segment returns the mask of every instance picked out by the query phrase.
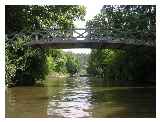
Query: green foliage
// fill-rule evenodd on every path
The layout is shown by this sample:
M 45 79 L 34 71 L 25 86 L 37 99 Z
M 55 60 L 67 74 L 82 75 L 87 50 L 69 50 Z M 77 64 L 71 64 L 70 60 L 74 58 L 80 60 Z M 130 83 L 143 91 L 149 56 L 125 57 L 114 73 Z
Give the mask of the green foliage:
M 87 27 L 90 28 L 97 28 L 96 32 L 92 32 L 95 33 L 97 35 L 102 36 L 102 37 L 107 35 L 112 37 L 119 38 L 139 39 L 142 41 L 154 41 L 155 43 L 156 20 L 155 15 L 156 17 L 156 7 L 154 6 L 133 5 L 124 5 L 116 6 L 105 5 L 102 9 L 100 14 L 96 15 L 93 20 L 88 21 L 87 23 Z M 98 30 L 100 27 L 101 31 Z M 102 30 L 105 29 L 105 31 Z
M 75 55 L 71 53 L 66 53 L 59 49 L 49 49 L 49 54 L 47 58 L 48 63 L 47 63 L 49 67 L 50 72 L 54 71 L 55 72 L 68 73 L 72 75 L 79 72 L 80 66 L 79 62 L 76 56 L 77 55 Z
M 65 65 L 67 61 L 66 55 L 62 50 L 58 49 L 49 49 L 49 56 L 47 57 L 48 61 L 48 63 L 50 71 L 60 72 L 64 73 L 67 72 L 66 69 Z
M 88 71 L 91 74 L 97 75 L 103 77 L 108 80 L 134 80 L 138 81 L 155 80 L 156 59 L 155 48 L 151 49 L 143 47 L 139 48 L 133 47 L 125 50 L 111 49 L 98 49 L 92 50 L 89 60 L 89 64 Z M 90 28 L 112 29 L 112 31 L 110 31 L 110 35 L 117 38 L 124 38 L 125 36 L 128 38 L 141 39 L 142 42 L 147 40 L 154 41 L 155 41 L 155 6 L 104 6 L 100 14 L 99 14 L 92 20 L 87 23 L 87 27 Z M 108 35 L 108 32 L 100 32 L 96 31 L 98 32 L 92 32 L 97 34 Z M 146 32 L 146 35 L 141 36 L 141 32 Z M 124 36 L 120 32 L 123 31 L 126 32 Z M 120 31 L 114 31 L 115 30 L 113 29 L 118 30 L 117 29 L 122 31 Z
M 12 78 L 15 77 L 16 71 L 16 65 L 11 63 L 11 60 L 9 59 L 10 55 L 9 57 L 10 53 L 9 55 L 9 50 L 6 49 L 5 52 L 6 56 L 5 57 L 5 77 L 6 81 L 5 79 L 6 83 L 11 83 L 12 82 Z
M 29 37 L 23 36 L 18 36 L 14 41 L 10 42 L 11 41 L 6 42 L 6 74 L 6 82 L 14 82 L 18 85 L 30 85 L 34 84 L 35 81 L 40 79 L 44 79 L 46 74 L 47 74 L 48 70 L 46 62 L 45 51 L 46 50 L 38 49 L 33 49 L 27 46 L 26 45 L 26 41 L 27 43 L 30 39 Z M 10 75 L 11 74 L 13 75 Z
M 80 76 L 81 75 L 83 75 L 87 74 L 88 61 L 89 55 L 90 54 L 80 53 L 82 54 L 76 53 L 78 54 L 74 54 L 77 59 L 78 59 L 80 67 L 79 65 L 80 68 L 79 71 Z
M 66 68 L 69 74 L 70 73 L 72 75 L 78 73 L 80 69 L 80 64 L 78 60 L 75 56 L 70 53 L 66 55 L 68 56 L 67 57 Z
M 62 31 L 67 28 L 74 28 L 74 26 L 73 22 L 77 19 L 83 19 L 85 14 L 85 10 L 84 6 L 78 6 L 74 5 L 64 6 L 59 5 L 57 6 L 51 6 L 23 5 L 6 5 L 5 8 L 6 33 L 8 37 L 12 37 L 15 36 L 15 38 L 11 40 L 6 39 L 6 48 L 5 46 L 6 54 L 6 66 L 5 64 L 6 69 L 6 73 L 5 77 L 6 79 L 6 83 L 15 83 L 18 85 L 32 85 L 34 84 L 36 80 L 40 80 L 44 79 L 50 68 L 58 72 L 62 72 L 65 71 L 66 58 L 62 52 L 63 51 L 57 51 L 55 50 L 51 52 L 53 52 L 58 56 L 54 56 L 50 55 L 49 57 L 50 50 L 44 49 L 33 49 L 29 47 L 26 46 L 27 42 L 31 41 L 30 37 L 24 35 L 16 34 L 17 33 L 22 31 L 25 33 L 32 32 L 30 31 L 35 31 L 44 30 L 52 28 L 60 28 L 63 30 Z
M 34 5 L 31 6 L 27 5 L 7 5 L 5 6 L 6 16 L 6 33 L 8 34 L 16 32 L 24 31 L 41 30 L 42 30 L 54 27 L 58 27 L 63 29 L 68 28 L 73 28 L 74 26 L 73 21 L 77 20 L 75 19 L 79 19 L 83 20 L 84 16 L 86 11 L 84 6 L 70 5 L 65 6 L 65 5 L 48 6 L 46 5 L 42 6 Z
M 50 56 L 47 57 L 47 61 L 49 72 L 50 72 L 54 70 L 55 70 L 55 64 L 53 58 Z

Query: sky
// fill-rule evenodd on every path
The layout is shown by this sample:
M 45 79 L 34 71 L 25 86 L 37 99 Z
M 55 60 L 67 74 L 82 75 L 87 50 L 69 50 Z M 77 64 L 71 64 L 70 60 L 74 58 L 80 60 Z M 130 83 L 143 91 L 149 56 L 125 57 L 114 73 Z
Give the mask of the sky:
M 96 15 L 99 13 L 100 13 L 100 11 L 103 5 L 101 4 L 97 4 L 96 2 L 94 3 L 89 3 L 85 5 L 86 7 L 86 12 L 85 21 L 77 21 L 74 23 L 77 29 L 78 28 L 85 28 L 86 21 L 90 20 Z M 74 48 L 76 49 L 62 49 L 66 52 L 81 53 L 89 54 L 91 51 L 91 49 L 86 49 L 82 48 L 80 49 Z

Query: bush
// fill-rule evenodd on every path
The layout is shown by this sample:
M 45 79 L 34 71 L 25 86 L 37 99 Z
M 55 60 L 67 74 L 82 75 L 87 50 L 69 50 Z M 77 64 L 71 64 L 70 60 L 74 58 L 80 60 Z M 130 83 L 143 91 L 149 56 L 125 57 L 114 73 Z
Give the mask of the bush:
M 6 83 L 8 83 L 12 81 L 14 82 L 18 85 L 24 85 L 29 84 L 27 85 L 32 85 L 34 84 L 36 80 L 41 80 L 45 78 L 45 76 L 48 72 L 48 67 L 46 61 L 45 50 L 41 49 L 34 49 L 28 46 L 27 47 L 27 43 L 30 39 L 29 37 L 23 36 L 22 35 L 17 37 L 12 41 L 10 41 L 6 42 L 6 66 L 5 64 L 6 70 Z

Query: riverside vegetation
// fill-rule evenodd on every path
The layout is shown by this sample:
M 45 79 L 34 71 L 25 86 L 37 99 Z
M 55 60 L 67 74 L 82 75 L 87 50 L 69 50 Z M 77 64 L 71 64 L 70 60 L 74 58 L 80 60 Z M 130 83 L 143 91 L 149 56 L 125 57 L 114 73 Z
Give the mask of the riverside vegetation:
M 5 5 L 6 19 L 6 33 L 9 38 L 20 32 L 27 33 L 23 35 L 17 35 L 14 39 L 10 40 L 6 38 L 5 43 L 5 70 L 6 68 L 5 78 L 6 86 L 16 86 L 10 88 L 6 87 L 6 95 L 5 106 L 6 117 L 30 117 L 39 117 L 37 118 L 46 117 L 67 117 L 113 117 L 156 117 L 156 67 L 156 53 L 155 48 L 135 47 L 129 47 L 125 50 L 119 49 L 92 49 L 90 54 L 81 54 L 67 53 L 60 49 L 42 48 L 33 48 L 26 46 L 26 43 L 31 41 L 31 37 L 26 34 L 30 32 L 45 30 L 53 28 L 61 28 L 63 33 L 65 29 L 75 28 L 74 21 L 79 20 L 84 20 L 86 10 L 84 6 L 78 6 L 70 5 L 64 6 L 60 5 L 52 6 L 29 6 Z M 145 40 L 155 41 L 156 17 L 156 6 L 148 5 L 135 5 L 113 6 L 108 6 L 104 5 L 100 13 L 86 23 L 86 28 L 93 28 L 120 30 L 125 32 L 125 36 L 132 38 L 139 39 L 144 43 Z M 110 33 L 112 37 L 120 38 L 124 36 L 120 31 L 113 31 Z M 96 31 L 91 33 L 106 36 L 107 31 L 99 32 Z M 36 83 L 42 80 L 44 85 Z M 145 32 L 145 34 L 141 36 L 141 32 Z M 131 30 L 132 34 L 127 30 Z M 68 77 L 61 77 L 62 75 Z
M 72 75 L 78 71 L 79 67 L 79 63 L 77 59 L 73 55 L 64 53 L 62 50 L 57 49 L 34 49 L 30 47 L 26 46 L 26 43 L 30 41 L 31 37 L 24 35 L 20 35 L 12 40 L 6 40 L 5 55 L 6 66 L 5 64 L 6 73 L 5 77 L 6 84 L 25 85 L 34 85 L 37 80 L 44 80 L 46 76 L 50 71 L 68 73 Z M 69 28 L 74 28 L 73 21 L 78 20 L 83 20 L 85 13 L 85 6 L 35 6 L 37 5 L 31 6 L 22 6 L 12 5 L 14 6 L 6 5 L 6 34 L 12 37 L 13 33 L 26 32 L 30 32 L 38 30 L 43 30 L 48 29 L 54 27 L 58 27 L 62 29 L 62 31 Z
M 69 73 L 72 75 L 78 72 L 81 66 L 83 67 L 81 62 L 75 55 L 70 53 L 66 54 L 62 50 L 56 49 L 39 49 L 41 48 L 34 49 L 30 47 L 24 45 L 31 40 L 29 36 L 18 36 L 13 40 L 6 40 L 6 49 L 5 47 L 6 55 L 5 57 L 6 61 L 6 76 L 6 84 L 11 83 L 18 85 L 33 85 L 38 80 L 43 80 L 48 73 L 52 71 L 56 72 Z M 156 57 L 155 48 L 151 49 L 142 47 L 132 47 L 125 50 L 117 49 L 93 49 L 89 57 L 89 60 L 84 60 L 86 61 L 85 68 L 87 68 L 87 72 L 92 75 L 101 77 L 107 80 L 113 80 L 140 81 L 146 83 L 151 81 L 155 81 L 156 67 Z M 7 5 L 6 8 L 6 34 L 11 36 L 15 33 L 28 31 L 43 30 L 55 27 L 62 28 L 62 31 L 70 28 L 74 28 L 73 22 L 76 20 L 84 20 L 85 12 L 86 11 L 84 6 L 11 6 Z M 125 36 L 135 38 L 136 39 L 140 39 L 143 41 L 148 40 L 155 41 L 155 31 L 156 23 L 155 16 L 156 10 L 155 6 L 138 6 L 134 5 L 120 6 L 110 6 L 104 5 L 100 13 L 86 23 L 87 28 L 94 28 L 118 30 L 125 31 Z M 116 31 L 110 34 L 114 37 L 120 38 L 124 35 Z M 92 33 L 105 36 L 105 32 L 95 32 Z M 146 34 L 142 36 L 140 32 L 146 32 Z M 133 33 L 128 32 L 128 30 L 132 31 Z

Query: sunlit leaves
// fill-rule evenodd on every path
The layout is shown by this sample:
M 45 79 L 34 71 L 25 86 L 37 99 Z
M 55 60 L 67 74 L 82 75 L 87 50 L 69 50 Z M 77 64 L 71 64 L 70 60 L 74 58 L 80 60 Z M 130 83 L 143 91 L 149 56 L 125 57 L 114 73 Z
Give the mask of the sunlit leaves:
M 92 50 L 91 55 L 89 59 L 89 63 L 88 72 L 91 74 L 97 75 L 102 77 L 106 79 L 107 80 L 142 80 L 155 79 L 155 50 L 142 48 L 138 48 L 134 47 L 136 48 L 129 48 L 124 51 L 125 50 L 109 49 L 98 49 Z M 127 5 L 129 6 L 123 5 L 125 6 L 115 6 L 105 5 L 99 14 L 95 16 L 93 20 L 88 21 L 87 26 L 87 28 L 98 28 L 102 30 L 105 29 L 105 31 L 98 31 L 98 29 L 92 33 L 96 35 L 100 35 L 109 36 L 116 38 L 132 38 L 132 40 L 139 39 L 141 39 L 139 43 L 143 43 L 147 40 L 155 42 L 155 6 L 136 6 L 138 5 L 133 6 Z
M 17 31 L 19 31 L 18 32 L 23 30 L 30 31 L 36 30 L 47 29 L 53 27 L 63 28 L 69 28 L 74 27 L 73 22 L 74 21 L 77 19 L 84 19 L 84 16 L 86 12 L 84 6 L 70 5 L 66 6 L 62 5 L 55 5 L 57 6 L 52 5 L 48 6 L 46 5 L 40 6 L 36 5 L 30 6 L 17 6 L 15 5 L 9 6 L 10 5 L 6 6 L 6 33 L 11 33 Z
M 83 6 L 71 5 L 66 6 L 58 5 L 57 6 L 51 5 L 50 6 L 44 5 L 40 6 L 36 5 L 7 5 L 5 6 L 6 22 L 6 34 L 8 35 L 12 35 L 15 33 L 18 35 L 12 40 L 7 40 L 6 38 L 6 66 L 5 64 L 6 70 L 6 82 L 11 82 L 11 81 L 16 83 L 19 85 L 32 85 L 34 84 L 36 80 L 43 80 L 48 72 L 48 67 L 49 65 L 49 69 L 53 69 L 55 71 L 60 72 L 64 72 L 66 71 L 65 66 L 67 60 L 66 57 L 61 51 L 57 50 L 36 49 L 31 48 L 27 46 L 27 42 L 31 41 L 30 37 L 18 34 L 16 33 L 22 32 L 27 33 L 31 31 L 36 31 L 48 29 L 53 28 L 61 28 L 63 33 L 64 28 L 65 29 L 70 28 L 74 28 L 74 26 L 73 22 L 77 19 L 83 19 L 85 14 L 85 7 Z
M 66 68 L 69 74 L 70 73 L 72 75 L 79 72 L 80 68 L 80 64 L 78 60 L 75 56 L 70 53 L 66 55 L 68 56 L 67 57 Z

